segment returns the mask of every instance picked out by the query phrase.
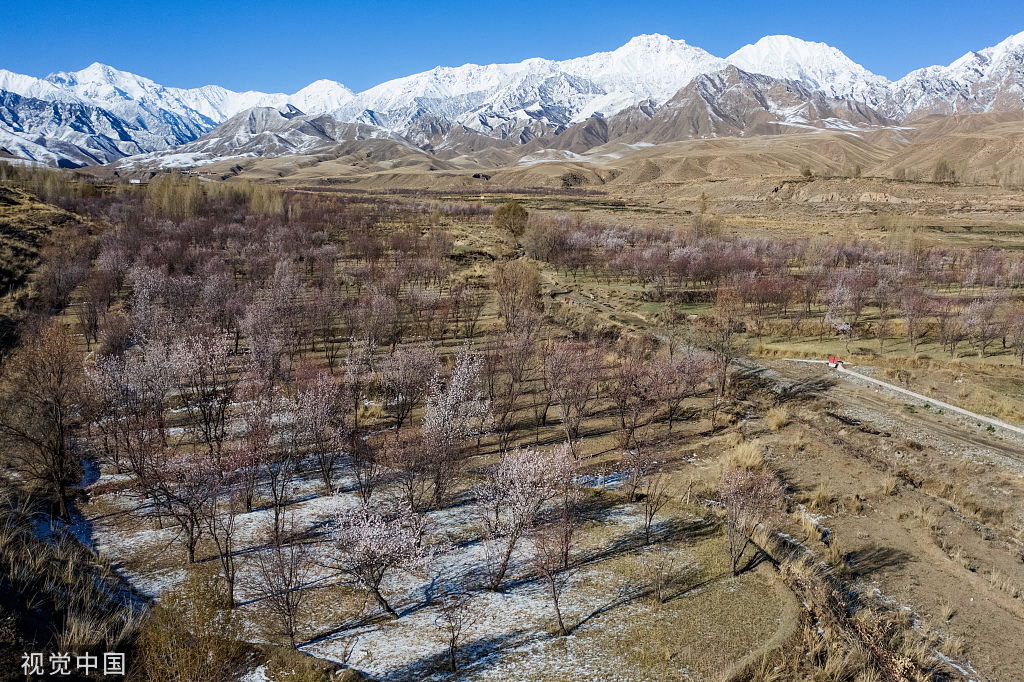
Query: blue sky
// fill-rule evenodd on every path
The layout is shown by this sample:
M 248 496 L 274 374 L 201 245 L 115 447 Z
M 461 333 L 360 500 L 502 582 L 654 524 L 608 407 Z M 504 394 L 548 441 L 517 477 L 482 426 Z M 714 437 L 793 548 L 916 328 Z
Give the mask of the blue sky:
M 782 2 L 735 0 L 731 2 L 648 2 L 636 0 L 565 3 L 518 0 L 497 3 L 359 2 L 209 2 L 166 0 L 159 2 L 32 0 L 0 0 L 0 68 L 40 77 L 57 70 L 78 70 L 96 61 L 145 76 L 168 86 L 193 87 L 214 83 L 235 90 L 294 91 L 321 77 L 340 81 L 357 92 L 384 81 L 442 65 L 520 61 L 533 56 L 563 59 L 614 49 L 640 33 L 662 33 L 701 47 L 721 58 L 764 35 L 782 33 L 833 45 L 872 71 L 894 79 L 923 66 L 949 63 L 967 52 L 987 47 L 1024 30 L 1024 2 L 1018 0 L 983 2 L 923 2 L 912 1 Z

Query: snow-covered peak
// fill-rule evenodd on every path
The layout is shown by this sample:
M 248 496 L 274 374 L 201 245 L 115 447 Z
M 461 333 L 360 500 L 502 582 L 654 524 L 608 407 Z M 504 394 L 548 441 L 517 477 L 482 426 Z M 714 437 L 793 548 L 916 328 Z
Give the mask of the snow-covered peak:
M 214 85 L 186 89 L 160 85 L 149 79 L 99 63 L 95 63 L 77 72 L 58 72 L 46 77 L 45 82 L 57 89 L 73 93 L 79 97 L 100 106 L 126 102 L 131 102 L 150 109 L 154 107 L 182 114 L 197 113 L 215 123 L 222 122 L 239 112 L 257 106 L 276 108 L 290 103 L 307 113 L 320 114 L 336 109 L 354 97 L 353 92 L 340 83 L 325 79 L 316 81 L 292 95 L 252 91 L 236 92 Z M 41 91 L 37 84 L 34 90 Z M 25 90 L 25 84 L 19 83 Z M 43 99 L 54 99 L 50 96 Z
M 59 72 L 50 75 L 44 80 L 70 90 L 82 97 L 95 100 L 113 101 L 117 99 L 138 100 L 151 96 L 164 90 L 163 86 L 158 85 L 152 80 L 99 63 L 95 63 L 77 72 Z
M 885 96 L 889 83 L 887 79 L 872 73 L 852 60 L 839 50 L 824 43 L 805 41 L 785 34 L 763 37 L 756 44 L 744 46 L 727 58 L 727 62 L 747 72 L 767 75 L 774 78 L 800 81 L 807 87 L 823 91 L 837 98 L 853 98 L 873 103 L 881 100 Z
M 608 90 L 641 88 L 642 99 L 651 98 L 665 100 L 698 75 L 718 70 L 726 66 L 725 61 L 681 40 L 675 40 L 659 34 L 637 36 L 616 50 L 598 53 L 557 63 L 558 67 L 567 73 L 590 80 Z
M 967 53 L 948 66 L 933 66 L 913 71 L 893 85 L 893 96 L 887 104 L 888 116 L 902 120 L 930 114 L 979 113 L 995 111 L 1020 111 L 1024 92 L 1024 33 L 1018 33 L 991 47 Z
M 932 67 L 924 71 L 946 75 L 963 82 L 971 82 L 990 77 L 997 71 L 1006 66 L 1008 60 L 1013 63 L 1020 64 L 1024 55 L 1024 32 L 1012 36 L 991 47 L 986 48 L 976 52 L 970 52 L 955 61 L 947 67 Z
M 926 79 L 941 79 L 951 81 L 963 86 L 991 77 L 1008 66 L 1012 69 L 1024 62 L 1024 32 L 1011 36 L 994 46 L 977 51 L 971 51 L 953 62 L 949 66 L 935 65 L 913 71 L 897 82 L 897 86 L 906 85 Z
M 72 101 L 76 99 L 75 95 L 66 92 L 59 87 L 47 81 L 30 76 L 14 73 L 0 68 L 0 90 L 14 93 L 24 97 L 31 97 L 48 101 Z
M 335 81 L 322 79 L 314 82 L 288 97 L 288 101 L 307 113 L 316 114 L 324 113 L 338 108 L 352 99 L 355 95 L 350 89 Z

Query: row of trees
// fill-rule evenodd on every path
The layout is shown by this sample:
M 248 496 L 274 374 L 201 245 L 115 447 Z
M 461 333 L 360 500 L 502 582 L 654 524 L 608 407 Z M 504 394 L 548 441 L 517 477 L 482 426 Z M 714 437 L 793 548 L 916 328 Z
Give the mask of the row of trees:
M 82 455 L 96 457 L 112 470 L 129 474 L 138 509 L 158 525 L 173 527 L 189 563 L 199 560 L 205 539 L 219 562 L 227 601 L 234 604 L 240 551 L 251 548 L 256 578 L 247 588 L 263 596 L 293 645 L 300 627 L 305 585 L 316 560 L 365 589 L 383 612 L 398 615 L 382 586 L 389 572 L 422 565 L 438 551 L 426 514 L 468 494 L 480 520 L 483 588 L 500 590 L 519 555 L 549 588 L 559 628 L 566 631 L 558 600 L 568 574 L 581 494 L 575 476 L 584 453 L 581 442 L 602 419 L 610 419 L 618 441 L 627 498 L 644 504 L 645 540 L 667 494 L 653 462 L 653 443 L 689 415 L 685 403 L 708 383 L 719 396 L 729 391 L 729 364 L 741 351 L 741 320 L 826 307 L 825 319 L 861 328 L 864 307 L 895 287 L 888 309 L 912 318 L 909 301 L 971 296 L 969 307 L 989 306 L 1000 320 L 1009 306 L 1012 261 L 973 259 L 979 278 L 954 292 L 914 285 L 932 254 L 889 254 L 864 244 L 840 245 L 732 239 L 584 224 L 528 223 L 521 238 L 529 250 L 550 236 L 548 258 L 572 272 L 568 251 L 586 255 L 576 270 L 600 277 L 677 277 L 675 286 L 705 293 L 716 303 L 714 314 L 683 322 L 690 344 L 566 337 L 543 314 L 540 273 L 525 260 L 497 261 L 485 277 L 462 277 L 452 256 L 454 240 L 440 227 L 423 231 L 425 208 L 376 198 L 280 196 L 284 211 L 256 202 L 257 192 L 203 192 L 194 215 L 164 209 L 195 190 L 170 183 L 147 194 L 77 198 L 76 206 L 106 221 L 93 260 L 67 292 L 75 304 L 89 360 L 62 323 L 40 325 L 4 367 L 5 395 L 0 423 L 21 472 L 49 492 L 67 517 L 71 486 L 80 479 Z M 351 486 L 362 506 L 333 520 L 329 538 L 312 537 L 289 519 L 297 479 L 314 476 L 326 495 Z M 747 539 L 776 496 L 771 482 L 737 477 L 720 484 L 727 510 L 749 510 L 727 522 Z M 273 513 L 264 533 L 241 547 L 240 516 L 266 505 Z M 549 453 L 515 446 L 555 424 L 564 443 Z M 500 459 L 475 476 L 465 469 L 486 438 Z M 466 585 L 455 585 L 446 604 L 458 604 Z M 487 218 L 487 212 L 468 206 L 462 216 Z M 454 608 L 445 622 L 458 630 Z M 961 267 L 940 262 L 939 273 Z

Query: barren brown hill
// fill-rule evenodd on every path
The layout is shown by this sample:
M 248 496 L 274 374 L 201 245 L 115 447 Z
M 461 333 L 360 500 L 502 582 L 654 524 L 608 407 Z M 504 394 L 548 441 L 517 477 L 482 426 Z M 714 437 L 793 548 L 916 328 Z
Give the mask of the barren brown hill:
M 969 183 L 1020 186 L 1024 179 L 1024 112 L 933 117 L 914 125 L 905 135 L 908 143 L 872 170 L 874 174 L 892 177 L 931 179 L 932 166 L 944 159 L 956 172 L 959 180 Z

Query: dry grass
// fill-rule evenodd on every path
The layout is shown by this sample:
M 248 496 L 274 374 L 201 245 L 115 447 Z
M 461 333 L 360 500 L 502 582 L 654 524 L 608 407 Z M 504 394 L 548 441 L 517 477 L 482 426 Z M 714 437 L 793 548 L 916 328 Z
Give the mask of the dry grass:
M 972 566 L 969 557 L 964 552 L 963 547 L 957 546 L 948 551 L 949 558 L 966 570 L 971 570 Z
M 762 469 L 766 466 L 765 456 L 765 447 L 759 440 L 742 442 L 734 447 L 731 452 L 723 455 L 721 462 L 724 469 L 738 468 L 750 471 L 757 471 Z
M 804 662 L 812 668 L 809 672 L 786 679 L 861 681 L 877 682 L 887 679 L 916 680 L 932 679 L 930 671 L 934 670 L 934 652 L 942 640 L 936 632 L 923 634 L 915 629 L 912 610 L 900 606 L 890 609 L 858 595 L 856 588 L 840 580 L 844 555 L 839 545 L 833 541 L 826 551 L 827 557 L 815 557 L 802 553 L 794 553 L 780 563 L 780 576 L 817 618 L 816 625 L 806 624 L 804 631 Z M 826 558 L 835 568 L 829 569 L 822 566 L 821 558 Z
M 10 487 L 0 487 L 0 571 L 6 574 L 13 590 L 21 595 L 28 608 L 64 614 L 57 630 L 57 643 L 62 651 L 82 650 L 88 647 L 105 646 L 111 650 L 132 640 L 137 633 L 142 615 L 133 608 L 127 587 L 110 562 L 91 553 L 69 532 L 62 527 L 51 531 L 49 541 L 44 541 L 33 532 L 34 509 Z
M 944 638 L 939 647 L 939 651 L 952 659 L 959 659 L 963 657 L 965 649 L 962 639 L 949 635 Z
M 849 572 L 846 562 L 846 554 L 833 536 L 828 546 L 826 556 L 826 560 L 832 568 L 834 573 L 838 575 L 845 575 Z
M 899 479 L 897 476 L 890 474 L 884 480 L 882 489 L 884 496 L 891 496 L 897 492 L 899 484 Z
M 808 499 L 807 504 L 809 508 L 815 511 L 827 511 L 831 509 L 832 504 L 834 497 L 834 493 L 830 485 L 826 483 L 822 483 L 812 495 Z
M 928 530 L 933 533 L 938 530 L 938 523 L 928 508 L 923 504 L 919 504 L 914 515 L 918 522 Z
M 1011 578 L 997 569 L 993 568 L 989 574 L 989 582 L 995 588 L 1009 595 L 1014 598 L 1019 598 L 1021 591 Z
M 821 538 L 821 532 L 815 521 L 808 515 L 804 512 L 800 512 L 798 516 L 798 521 L 802 532 L 807 541 L 813 540 L 818 542 Z
M 786 408 L 781 406 L 772 408 L 768 411 L 765 417 L 765 421 L 771 431 L 777 432 L 789 425 L 791 421 L 790 416 Z

